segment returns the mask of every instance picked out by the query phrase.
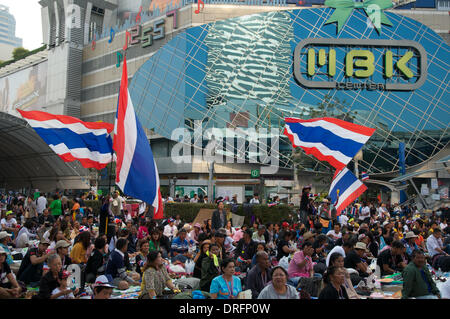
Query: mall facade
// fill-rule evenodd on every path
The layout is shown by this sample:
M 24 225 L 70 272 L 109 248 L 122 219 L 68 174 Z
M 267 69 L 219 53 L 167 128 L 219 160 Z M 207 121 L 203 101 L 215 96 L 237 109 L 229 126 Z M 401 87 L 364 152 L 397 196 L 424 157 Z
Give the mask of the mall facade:
M 204 1 L 204 6 L 189 0 L 122 1 L 82 0 L 65 1 L 41 0 L 44 38 L 48 48 L 32 68 L 46 65 L 39 105 L 30 102 L 21 106 L 59 114 L 67 114 L 89 121 L 114 122 L 123 60 L 126 53 L 131 98 L 142 125 L 146 128 L 159 171 L 163 193 L 185 195 L 214 193 L 215 197 L 237 194 L 240 202 L 257 192 L 266 197 L 276 195 L 295 200 L 298 186 L 312 184 L 314 193 L 327 192 L 334 170 L 302 152 L 294 151 L 283 133 L 285 117 L 309 118 L 327 116 L 339 118 L 376 129 L 375 133 L 349 167 L 358 172 L 367 172 L 380 191 L 394 191 L 390 201 L 398 201 L 398 192 L 389 180 L 398 176 L 403 166 L 407 173 L 425 171 L 418 178 L 438 178 L 440 191 L 448 187 L 450 174 L 445 170 L 429 172 L 435 161 L 449 155 L 449 46 L 448 1 L 395 1 L 397 6 L 382 12 L 390 23 L 379 25 L 362 10 L 355 8 L 343 25 L 328 22 L 336 9 L 323 6 L 324 0 L 304 0 L 301 5 L 284 0 Z M 92 185 L 108 185 L 109 172 L 104 171 L 86 177 Z M 0 81 L 31 69 L 11 66 L 6 70 L 0 69 Z M 13 105 L 3 103 L 3 111 L 17 116 Z M 404 144 L 404 162 L 398 149 Z

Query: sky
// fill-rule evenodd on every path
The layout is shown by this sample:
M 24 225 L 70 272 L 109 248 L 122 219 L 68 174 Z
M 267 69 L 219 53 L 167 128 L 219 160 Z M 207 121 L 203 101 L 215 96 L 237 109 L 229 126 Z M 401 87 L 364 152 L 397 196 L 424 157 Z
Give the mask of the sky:
M 0 0 L 0 4 L 9 7 L 9 12 L 15 17 L 16 23 L 16 37 L 23 38 L 23 47 L 29 50 L 33 50 L 43 45 L 42 27 L 41 18 L 41 7 L 38 2 L 38 0 Z

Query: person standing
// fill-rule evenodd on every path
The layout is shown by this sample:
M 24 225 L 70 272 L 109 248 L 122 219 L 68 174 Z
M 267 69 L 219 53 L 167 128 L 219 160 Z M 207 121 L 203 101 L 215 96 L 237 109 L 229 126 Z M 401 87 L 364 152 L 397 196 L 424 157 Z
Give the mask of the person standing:
M 42 194 L 41 194 L 36 201 L 37 209 L 38 216 L 39 215 L 41 215 L 46 207 L 48 203 L 46 197 Z
M 311 209 L 310 208 L 310 199 L 309 195 L 311 190 L 311 186 L 307 186 L 302 189 L 302 192 L 300 204 L 300 218 L 301 222 L 305 225 L 307 225 L 308 221 L 308 213 Z
M 426 259 L 423 252 L 419 250 L 414 250 L 412 254 L 412 261 L 407 265 L 402 274 L 403 278 L 402 299 L 405 299 L 413 297 L 419 299 L 439 299 L 441 298 L 439 290 L 436 286 L 426 265 Z
M 224 208 L 224 204 L 221 200 L 219 203 L 218 201 L 218 206 L 217 210 L 213 212 L 212 219 L 212 231 L 216 231 L 220 228 L 225 228 L 225 227 L 227 223 L 227 214 Z
M 52 215 L 57 220 L 62 213 L 62 206 L 59 194 L 55 194 L 53 197 L 53 200 L 51 204 L 50 205 L 49 209 Z

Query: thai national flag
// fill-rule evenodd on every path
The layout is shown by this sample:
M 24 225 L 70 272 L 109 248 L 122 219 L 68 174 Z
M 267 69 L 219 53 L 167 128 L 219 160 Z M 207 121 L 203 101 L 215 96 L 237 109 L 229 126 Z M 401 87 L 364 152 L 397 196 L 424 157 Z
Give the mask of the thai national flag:
M 135 113 L 134 108 L 128 90 L 127 64 L 125 56 L 123 66 L 123 70 L 120 88 L 118 105 L 114 130 L 115 134 L 113 147 L 116 152 L 117 157 L 116 168 L 116 183 L 125 194 L 141 200 L 148 203 L 154 207 L 154 218 L 159 219 L 163 217 L 163 208 L 158 171 L 155 163 L 150 145 L 146 135 Z
M 343 169 L 353 158 L 372 135 L 375 129 L 359 125 L 334 118 L 325 117 L 306 120 L 295 118 L 285 118 L 286 125 L 284 133 L 290 140 L 294 147 L 301 147 L 307 154 L 311 154 L 321 161 L 327 161 L 338 170 Z
M 100 170 L 106 167 L 112 160 L 112 141 L 110 134 L 114 128 L 113 124 L 101 122 L 84 122 L 74 117 L 62 115 L 55 115 L 40 111 L 29 111 L 17 110 L 28 123 L 36 132 L 49 146 L 58 155 L 66 162 L 71 162 L 77 160 L 86 168 L 95 168 Z
M 333 180 L 329 191 L 329 195 L 336 208 L 337 216 L 339 216 L 341 211 L 343 210 L 355 200 L 363 193 L 367 190 L 367 187 L 359 180 L 356 177 L 351 171 L 346 168 L 344 168 Z
M 362 172 L 361 177 L 361 179 L 362 181 L 367 180 L 369 179 L 369 175 L 365 172 Z

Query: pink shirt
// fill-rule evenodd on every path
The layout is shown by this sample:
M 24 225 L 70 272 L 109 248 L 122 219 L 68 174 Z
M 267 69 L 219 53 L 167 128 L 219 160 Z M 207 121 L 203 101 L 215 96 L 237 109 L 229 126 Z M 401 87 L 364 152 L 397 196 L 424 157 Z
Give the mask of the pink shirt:
M 294 255 L 292 259 L 289 264 L 288 271 L 289 276 L 290 278 L 297 277 L 305 277 L 309 278 L 310 277 L 310 273 L 313 268 L 313 266 L 312 261 L 310 257 L 307 258 L 307 262 L 303 268 L 301 268 L 297 265 L 303 262 L 305 258 L 303 251 L 299 251 L 294 254 Z
M 148 235 L 149 235 L 149 233 L 147 227 L 143 226 L 140 226 L 138 231 L 138 235 L 137 236 L 138 240 L 140 240 L 144 238 Z

